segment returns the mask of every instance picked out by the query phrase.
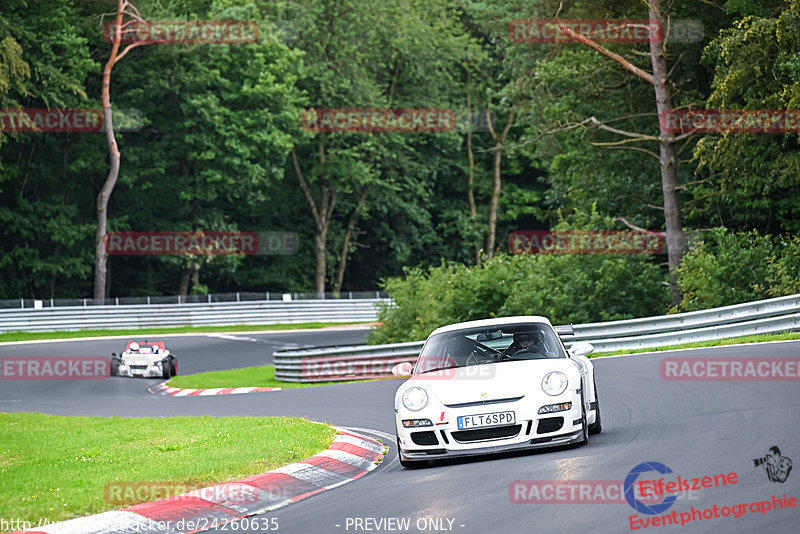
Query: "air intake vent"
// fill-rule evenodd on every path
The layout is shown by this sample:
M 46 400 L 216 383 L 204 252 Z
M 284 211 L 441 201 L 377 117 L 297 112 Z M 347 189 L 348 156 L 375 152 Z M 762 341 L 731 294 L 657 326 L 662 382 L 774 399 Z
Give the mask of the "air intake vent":
M 540 434 L 554 432 L 559 430 L 563 427 L 564 421 L 564 417 L 552 417 L 550 418 L 544 418 L 539 420 L 537 429 L 537 433 Z
M 511 425 L 509 426 L 503 426 L 461 431 L 454 431 L 450 433 L 457 442 L 464 443 L 509 438 L 518 435 L 521 429 L 521 425 Z
M 432 431 L 427 431 L 423 432 L 411 432 L 411 439 L 415 444 L 424 446 L 431 445 L 438 445 L 439 443 L 434 432 Z

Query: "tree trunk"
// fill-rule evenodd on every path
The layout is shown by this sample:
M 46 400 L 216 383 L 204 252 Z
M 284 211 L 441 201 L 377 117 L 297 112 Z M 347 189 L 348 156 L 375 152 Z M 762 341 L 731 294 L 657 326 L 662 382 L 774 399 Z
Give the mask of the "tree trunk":
M 670 278 L 671 303 L 678 306 L 681 298 L 676 279 L 676 269 L 680 265 L 684 249 L 685 240 L 682 228 L 678 189 L 676 152 L 672 135 L 662 129 L 658 139 L 660 149 L 659 160 L 661 172 L 663 198 Z M 627 70 L 653 85 L 656 99 L 658 116 L 670 109 L 670 98 L 668 85 L 668 72 L 664 51 L 663 34 L 661 41 L 650 39 L 650 50 L 651 64 L 653 71 L 652 75 L 637 67 L 621 56 L 605 48 L 583 35 L 574 32 L 565 24 L 559 28 L 575 40 L 584 44 L 605 56 L 617 62 Z M 649 0 L 648 5 L 650 21 L 658 24 L 663 32 L 664 27 L 661 9 L 661 0 Z M 636 136 L 616 130 L 624 135 Z
M 113 66 L 120 60 L 132 49 L 145 43 L 145 41 L 140 41 L 129 44 L 120 54 L 119 50 L 122 38 L 122 26 L 123 16 L 126 15 L 136 21 L 143 22 L 137 9 L 127 0 L 118 0 L 111 53 L 103 71 L 102 91 L 103 119 L 109 155 L 110 168 L 107 178 L 98 195 L 96 203 L 97 222 L 95 258 L 95 274 L 93 296 L 93 304 L 104 304 L 107 288 L 107 257 L 105 240 L 107 232 L 108 204 L 119 174 L 120 164 L 120 154 L 114 133 L 110 95 L 110 79 Z
M 496 239 L 496 235 L 497 215 L 502 186 L 501 175 L 501 167 L 503 146 L 514 120 L 515 113 L 513 109 L 509 114 L 508 121 L 504 130 L 500 136 L 496 135 L 490 121 L 488 121 L 488 126 L 491 134 L 496 142 L 493 166 L 493 192 L 490 202 L 488 222 L 489 222 L 489 231 L 487 236 L 486 249 L 485 253 L 488 259 L 493 257 Z
M 327 235 L 331 218 L 336 204 L 336 198 L 335 191 L 324 175 L 320 177 L 320 193 L 321 199 L 319 209 L 313 197 L 300 167 L 295 147 L 291 150 L 295 172 L 312 214 L 315 224 L 315 292 L 321 295 L 325 290 L 325 278 L 327 265 L 326 250 Z M 325 163 L 324 140 L 320 137 L 318 147 L 318 155 L 320 168 L 324 169 Z
M 335 281 L 333 291 L 337 293 L 341 291 L 345 271 L 348 257 L 350 240 L 353 233 L 361 210 L 365 201 L 368 189 L 365 187 L 356 207 L 350 216 L 344 237 L 339 264 Z
M 189 286 L 191 278 L 192 272 L 190 267 L 185 267 L 182 269 L 180 283 L 178 293 L 179 296 L 186 296 L 189 291 Z
M 326 252 L 327 228 L 325 228 L 325 231 L 317 232 L 314 239 L 315 247 L 315 261 L 316 265 L 315 270 L 315 291 L 320 297 L 324 294 L 325 288 L 325 280 L 327 261 Z
M 103 118 L 109 155 L 110 168 L 107 178 L 98 195 L 96 203 L 97 225 L 95 259 L 94 304 L 103 304 L 106 290 L 107 274 L 107 255 L 105 243 L 107 231 L 107 216 L 109 200 L 118 178 L 121 159 L 113 128 L 112 111 L 110 100 L 110 77 L 113 64 L 113 59 L 120 44 L 115 40 L 112 52 L 112 57 L 106 64 L 103 74 L 102 90 Z M 121 12 L 118 12 L 118 25 L 121 24 Z
M 682 228 L 678 189 L 678 184 L 676 162 L 676 153 L 673 141 L 672 135 L 662 130 L 659 135 L 660 161 L 662 180 L 663 202 L 665 213 L 666 239 L 667 243 L 671 301 L 674 306 L 680 304 L 681 295 L 677 285 L 676 270 L 680 264 L 684 250 L 684 236 Z M 663 41 L 657 41 L 651 40 L 650 51 L 653 73 L 653 84 L 655 92 L 658 116 L 660 117 L 671 108 L 667 80 L 668 72 L 663 47 Z M 663 27 L 660 5 L 660 0 L 650 0 L 649 7 L 649 17 L 651 21 L 657 21 Z
M 472 124 L 471 97 L 468 91 L 467 96 L 467 135 L 466 142 L 468 162 L 467 189 L 467 196 L 469 207 L 469 212 L 472 225 L 476 225 L 477 215 L 476 203 L 474 195 L 474 176 L 475 166 L 474 155 L 472 147 Z M 480 265 L 481 256 L 480 255 L 480 241 L 476 239 L 475 246 L 475 260 L 477 265 Z M 470 77 L 468 72 L 467 77 L 467 83 L 469 87 Z
M 487 258 L 492 258 L 494 253 L 496 235 L 497 215 L 502 186 L 501 177 L 502 143 L 498 142 L 496 145 L 493 166 L 493 186 L 492 195 L 490 200 L 489 213 L 489 230 L 487 238 L 486 251 L 485 251 Z

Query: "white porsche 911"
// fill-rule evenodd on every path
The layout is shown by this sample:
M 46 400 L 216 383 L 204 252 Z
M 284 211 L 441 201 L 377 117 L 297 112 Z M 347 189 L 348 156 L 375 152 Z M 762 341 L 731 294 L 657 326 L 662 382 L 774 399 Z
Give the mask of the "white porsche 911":
M 395 415 L 400 462 L 403 467 L 419 466 L 431 460 L 570 444 L 587 444 L 590 435 L 601 432 L 601 420 L 592 362 L 585 356 L 593 351 L 592 345 L 584 342 L 574 343 L 568 351 L 548 318 L 534 316 L 491 319 L 454 324 L 437 329 L 428 337 L 415 364 L 405 363 L 396 365 L 392 372 L 399 376 L 412 375 L 397 390 L 395 398 Z M 561 335 L 571 335 L 572 327 L 558 327 Z
M 112 352 L 110 370 L 111 376 L 169 378 L 177 375 L 177 357 L 167 349 L 163 341 L 153 342 L 143 342 L 129 341 L 124 351 L 119 356 Z

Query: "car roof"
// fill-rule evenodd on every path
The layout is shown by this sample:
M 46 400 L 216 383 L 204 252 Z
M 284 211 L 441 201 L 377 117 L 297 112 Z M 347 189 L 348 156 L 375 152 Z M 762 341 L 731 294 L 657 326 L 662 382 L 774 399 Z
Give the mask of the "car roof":
M 464 322 L 454 324 L 441 327 L 433 331 L 430 335 L 470 328 L 493 327 L 493 326 L 515 324 L 539 324 L 543 323 L 552 327 L 552 325 L 547 317 L 539 316 L 515 316 L 511 317 L 504 317 L 480 320 Z

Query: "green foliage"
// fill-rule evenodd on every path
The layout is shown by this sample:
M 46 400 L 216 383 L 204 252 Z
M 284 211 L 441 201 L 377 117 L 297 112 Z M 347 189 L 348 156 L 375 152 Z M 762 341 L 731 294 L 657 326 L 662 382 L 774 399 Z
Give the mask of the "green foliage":
M 716 195 L 727 212 L 725 220 L 718 222 L 735 229 L 759 228 L 764 232 L 797 232 L 800 228 L 797 208 L 800 198 L 800 134 L 729 133 L 718 135 L 706 135 L 698 142 L 695 153 L 701 175 L 708 175 Z M 733 110 L 797 110 L 800 106 L 800 1 L 792 0 L 780 11 L 757 10 L 762 15 L 745 17 L 723 31 L 704 51 L 703 63 L 714 68 L 713 91 L 708 99 L 708 107 Z
M 576 43 L 535 45 L 508 40 L 510 20 L 543 18 L 646 19 L 647 5 L 639 0 L 491 0 L 326 0 L 257 2 L 250 0 L 133 0 L 144 17 L 156 20 L 221 19 L 257 21 L 259 42 L 245 45 L 147 45 L 135 49 L 113 68 L 112 99 L 114 110 L 137 109 L 145 119 L 141 129 L 117 134 L 123 161 L 109 211 L 109 230 L 190 230 L 297 231 L 301 250 L 294 256 L 221 257 L 110 257 L 111 295 L 175 294 L 185 279 L 193 280 L 189 292 L 264 291 L 309 291 L 314 285 L 314 237 L 318 230 L 287 154 L 294 147 L 316 202 L 329 185 L 336 203 L 327 233 L 327 283 L 333 281 L 350 217 L 363 190 L 369 191 L 350 241 L 343 290 L 372 289 L 381 278 L 400 296 L 406 289 L 394 278 L 408 272 L 408 294 L 426 305 L 398 324 L 415 324 L 420 337 L 440 321 L 514 313 L 543 313 L 560 322 L 606 319 L 663 312 L 661 273 L 651 258 L 598 256 L 502 258 L 476 269 L 476 247 L 486 235 L 495 143 L 488 131 L 473 131 L 475 217 L 468 210 L 466 130 L 429 134 L 310 133 L 300 129 L 300 110 L 310 107 L 369 107 L 452 108 L 461 118 L 469 95 L 473 111 L 489 108 L 503 129 L 513 109 L 516 118 L 503 147 L 497 240 L 502 248 L 509 231 L 559 225 L 559 210 L 595 211 L 603 217 L 596 228 L 613 228 L 615 217 L 652 230 L 663 229 L 662 194 L 655 142 L 620 142 L 618 135 L 591 127 L 550 131 L 594 116 L 621 130 L 658 135 L 652 86 L 598 53 Z M 96 196 L 109 168 L 104 134 L 0 132 L 0 298 L 81 297 L 91 293 Z M 661 5 L 671 19 L 695 19 L 705 27 L 704 42 L 666 44 L 674 106 L 800 109 L 800 2 L 796 0 L 728 0 L 718 3 L 678 0 Z M 797 135 L 710 134 L 687 137 L 678 168 L 684 223 L 688 230 L 716 226 L 778 234 L 800 230 L 800 160 Z M 68 0 L 5 0 L 0 18 L 0 108 L 100 107 L 101 69 L 110 52 L 101 32 L 106 3 Z M 788 259 L 771 264 L 758 291 L 743 273 L 741 288 L 725 290 L 725 301 L 795 289 L 797 265 Z M 649 43 L 606 43 L 609 49 L 649 71 Z M 459 288 L 446 296 L 426 285 L 429 278 Z M 767 254 L 755 240 L 753 258 Z M 403 339 L 405 325 L 389 338 Z M 636 276 L 621 284 L 628 268 Z
M 543 315 L 556 324 L 579 323 L 625 319 L 665 313 L 668 300 L 663 273 L 648 255 L 567 254 L 510 255 L 500 254 L 478 266 L 444 264 L 426 269 L 407 269 L 404 278 L 390 278 L 384 281 L 383 287 L 395 299 L 395 305 L 386 305 L 380 310 L 379 320 L 382 324 L 371 333 L 368 342 L 376 344 L 424 339 L 435 328 L 448 324 L 470 320 L 521 315 Z M 590 214 L 577 213 L 557 225 L 556 230 L 599 229 L 611 223 L 594 212 Z
M 544 315 L 555 324 L 582 323 L 634 318 L 665 312 L 668 299 L 659 268 L 643 257 L 622 255 L 560 255 L 512 256 L 500 254 L 480 266 L 444 265 L 427 269 L 409 269 L 403 278 L 389 278 L 383 286 L 395 300 L 395 305 L 386 305 L 380 310 L 379 320 L 382 324 L 370 334 L 369 342 L 374 344 L 421 340 L 437 327 L 463 321 L 521 315 Z
M 785 237 L 760 235 L 757 231 L 735 232 L 722 228 L 716 228 L 686 255 L 678 272 L 678 283 L 683 295 L 681 306 L 686 312 L 793 294 L 800 293 L 800 236 Z

